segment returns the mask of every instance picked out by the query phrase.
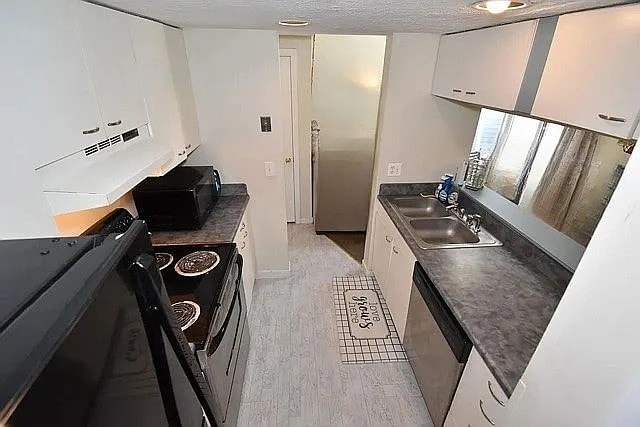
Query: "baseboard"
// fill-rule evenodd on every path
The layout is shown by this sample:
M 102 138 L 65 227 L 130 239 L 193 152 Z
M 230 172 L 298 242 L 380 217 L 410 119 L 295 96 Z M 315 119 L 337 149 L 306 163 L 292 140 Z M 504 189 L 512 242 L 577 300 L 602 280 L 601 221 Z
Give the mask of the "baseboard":
M 364 259 L 362 260 L 362 264 L 367 273 L 372 274 L 372 271 L 369 267 L 366 261 L 368 260 Z
M 314 223 L 314 219 L 312 218 L 302 218 L 297 221 L 298 224 L 312 224 Z
M 290 269 L 286 269 L 288 270 L 263 270 L 257 271 L 256 278 L 259 279 L 275 279 L 288 278 L 290 275 Z

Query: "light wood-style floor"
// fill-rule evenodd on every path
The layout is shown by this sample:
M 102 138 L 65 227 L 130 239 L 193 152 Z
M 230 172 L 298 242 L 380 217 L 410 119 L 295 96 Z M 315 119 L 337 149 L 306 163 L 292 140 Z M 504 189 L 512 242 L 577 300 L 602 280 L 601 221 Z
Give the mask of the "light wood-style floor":
M 331 287 L 331 277 L 363 273 L 362 267 L 326 237 L 316 235 L 312 225 L 292 225 L 288 225 L 291 274 L 288 279 L 263 279 L 256 282 L 249 322 L 251 334 L 251 346 L 239 419 L 239 426 L 378 426 L 383 425 L 406 426 L 433 426 L 408 362 L 347 365 L 340 362 Z

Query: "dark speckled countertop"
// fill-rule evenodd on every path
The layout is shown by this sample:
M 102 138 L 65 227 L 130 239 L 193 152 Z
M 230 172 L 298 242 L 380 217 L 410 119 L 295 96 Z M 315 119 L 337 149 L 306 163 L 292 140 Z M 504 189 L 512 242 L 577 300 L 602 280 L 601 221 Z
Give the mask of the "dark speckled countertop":
M 242 217 L 248 205 L 249 197 L 245 184 L 222 184 L 222 193 L 202 228 L 198 230 L 162 232 L 153 232 L 151 236 L 151 240 L 154 245 L 208 244 L 227 243 L 231 243 L 240 225 Z
M 517 256 L 505 246 L 499 247 L 428 250 L 420 249 L 399 216 L 393 209 L 387 196 L 380 195 L 378 199 L 404 238 L 419 262 L 468 335 L 477 350 L 506 393 L 511 395 L 531 358 L 564 292 L 564 287 L 559 285 L 528 261 Z

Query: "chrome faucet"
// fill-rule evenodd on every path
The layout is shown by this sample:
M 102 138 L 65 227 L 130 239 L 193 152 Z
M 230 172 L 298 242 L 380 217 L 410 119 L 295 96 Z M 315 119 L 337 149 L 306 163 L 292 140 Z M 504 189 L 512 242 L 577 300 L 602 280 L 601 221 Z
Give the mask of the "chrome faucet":
M 480 231 L 480 223 L 482 218 L 481 215 L 477 214 L 472 214 L 467 216 L 466 221 L 465 221 L 468 227 L 477 235 Z
M 446 209 L 451 212 L 459 219 L 465 223 L 470 230 L 476 234 L 480 233 L 480 225 L 482 217 L 478 214 L 467 214 L 464 208 L 460 207 L 458 203 L 454 203 L 447 206 L 446 205 Z

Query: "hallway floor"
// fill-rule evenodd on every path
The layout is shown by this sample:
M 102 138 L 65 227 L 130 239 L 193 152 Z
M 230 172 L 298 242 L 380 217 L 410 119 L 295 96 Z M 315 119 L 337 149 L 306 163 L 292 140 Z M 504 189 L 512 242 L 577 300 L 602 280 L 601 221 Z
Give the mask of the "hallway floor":
M 251 333 L 251 345 L 238 424 L 242 426 L 375 426 L 386 425 L 409 426 L 432 426 L 427 410 L 408 362 L 401 362 L 347 365 L 340 362 L 337 334 L 331 285 L 333 277 L 364 273 L 362 267 L 326 237 L 315 234 L 313 225 L 292 225 L 288 225 L 291 273 L 288 279 L 264 279 L 256 281 L 249 321 Z
M 322 233 L 351 256 L 355 260 L 359 262 L 363 260 L 364 256 L 366 233 L 364 232 L 326 232 Z

